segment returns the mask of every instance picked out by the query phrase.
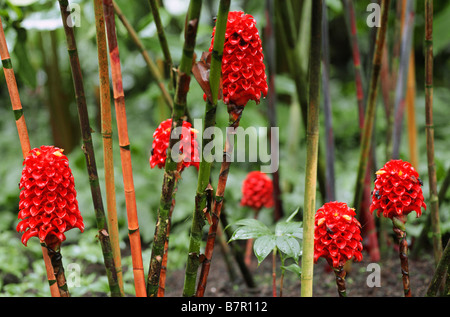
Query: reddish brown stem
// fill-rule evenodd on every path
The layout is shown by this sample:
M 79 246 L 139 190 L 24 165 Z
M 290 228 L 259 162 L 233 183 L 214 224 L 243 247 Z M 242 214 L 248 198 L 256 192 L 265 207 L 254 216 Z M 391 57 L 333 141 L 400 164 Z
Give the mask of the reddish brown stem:
M 128 227 L 134 277 L 136 297 L 146 297 L 145 277 L 143 266 L 141 241 L 139 227 L 132 169 L 131 154 L 131 148 L 128 133 L 127 121 L 121 69 L 119 51 L 117 42 L 115 18 L 112 0 L 103 0 L 103 9 L 107 33 L 110 59 L 114 99 L 121 159 L 125 197 L 127 211 Z
M 398 240 L 399 244 L 399 255 L 401 263 L 402 278 L 403 284 L 404 293 L 405 297 L 411 297 L 410 280 L 409 276 L 408 255 L 408 244 L 406 238 L 406 232 L 404 229 L 404 225 L 402 225 L 402 220 L 398 219 L 393 219 L 393 226 L 394 224 L 393 230 Z
M 230 158 L 233 152 L 233 142 L 229 139 L 234 136 L 227 131 L 227 135 L 225 148 L 219 176 L 218 184 L 216 192 L 216 196 L 214 202 L 212 216 L 212 223 L 209 229 L 206 247 L 205 248 L 205 259 L 202 264 L 202 267 L 198 284 L 196 296 L 201 298 L 204 294 L 211 263 L 215 241 L 216 234 L 218 227 L 225 191 L 230 166 L 231 162 Z M 239 123 L 239 119 L 235 120 L 236 128 Z M 238 116 L 242 115 L 242 108 Z

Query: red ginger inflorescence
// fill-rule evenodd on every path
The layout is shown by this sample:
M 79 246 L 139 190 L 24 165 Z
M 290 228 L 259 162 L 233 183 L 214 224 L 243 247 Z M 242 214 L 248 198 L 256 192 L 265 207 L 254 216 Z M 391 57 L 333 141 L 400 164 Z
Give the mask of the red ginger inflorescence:
M 245 106 L 249 100 L 254 100 L 258 105 L 262 95 L 266 96 L 268 91 L 267 78 L 265 71 L 264 58 L 262 50 L 262 44 L 256 24 L 255 19 L 251 15 L 238 11 L 229 12 L 227 24 L 222 62 L 222 88 L 223 100 L 225 104 L 233 104 L 237 106 Z M 211 45 L 209 51 L 213 51 L 215 28 L 213 29 Z
M 167 149 L 169 145 L 171 131 L 172 119 L 167 119 L 158 126 L 153 135 L 152 152 L 149 162 L 152 169 L 156 166 L 162 169 L 164 168 L 167 154 Z M 184 154 L 181 166 L 181 170 L 192 165 L 199 169 L 199 157 L 197 137 L 197 131 L 191 127 L 190 123 L 184 120 L 183 123 L 180 139 L 181 138 L 180 150 L 182 154 Z M 189 153 L 185 153 L 185 151 L 189 151 Z
M 410 163 L 400 160 L 391 160 L 385 164 L 383 168 L 376 172 L 375 186 L 372 195 L 372 203 L 370 207 L 370 212 L 377 210 L 377 215 L 383 214 L 383 216 L 389 218 L 407 216 L 412 210 L 416 212 L 418 218 L 421 214 L 421 208 L 426 208 L 422 191 L 422 183 L 417 172 Z
M 328 202 L 318 209 L 315 215 L 314 252 L 314 260 L 316 264 L 320 257 L 325 258 L 332 267 L 337 268 L 342 267 L 346 261 L 353 258 L 357 261 L 362 261 L 362 251 L 363 247 L 361 233 L 361 226 L 359 222 L 355 217 L 356 213 L 354 209 L 350 208 L 344 202 Z
M 253 171 L 247 174 L 247 178 L 243 181 L 241 205 L 250 207 L 256 211 L 258 211 L 263 207 L 269 208 L 274 205 L 273 192 L 273 184 L 271 179 L 265 174 L 259 171 Z
M 18 232 L 24 232 L 22 236 L 22 243 L 26 246 L 29 239 L 34 236 L 38 237 L 41 242 L 51 238 L 55 238 L 61 242 L 65 240 L 65 232 L 73 228 L 78 228 L 82 233 L 84 229 L 83 219 L 79 210 L 77 201 L 73 175 L 69 166 L 68 158 L 63 154 L 63 150 L 53 146 L 41 146 L 30 151 L 29 155 L 24 160 L 24 166 L 21 179 L 19 185 L 20 191 L 19 213 L 18 218 L 21 219 L 16 228 Z

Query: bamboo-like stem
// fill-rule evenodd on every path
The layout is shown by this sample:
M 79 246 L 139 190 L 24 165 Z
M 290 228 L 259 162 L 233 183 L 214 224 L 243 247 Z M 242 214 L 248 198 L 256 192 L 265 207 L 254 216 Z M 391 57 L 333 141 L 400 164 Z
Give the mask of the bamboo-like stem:
M 104 170 L 108 225 L 114 262 L 121 296 L 124 296 L 123 279 L 120 246 L 116 201 L 115 183 L 113 154 L 112 150 L 113 146 L 112 135 L 112 120 L 111 107 L 110 86 L 107 43 L 106 38 L 105 23 L 103 15 L 102 0 L 94 0 L 94 5 L 96 28 L 97 47 L 98 53 L 99 72 L 100 94 L 101 120 L 101 129 L 103 141 Z
M 111 296 L 120 296 L 120 291 L 117 279 L 117 273 L 115 267 L 110 238 L 108 231 L 108 226 L 104 210 L 97 170 L 89 120 L 83 83 L 83 79 L 78 54 L 75 36 L 73 27 L 68 25 L 70 18 L 70 10 L 67 10 L 69 4 L 67 0 L 58 0 L 59 4 L 67 43 L 68 52 L 72 74 L 79 118 L 80 127 L 83 141 L 83 149 L 85 156 L 86 163 L 96 219 L 98 232 L 98 238 L 101 244 L 105 267 L 111 292 Z
M 449 288 L 448 281 L 448 277 L 450 266 L 449 267 L 450 259 L 450 239 L 443 251 L 442 256 L 439 261 L 427 291 L 427 296 L 435 296 L 439 290 L 444 279 L 446 282 L 445 289 L 446 291 L 445 296 L 449 296 L 448 290 Z
M 44 246 L 48 250 L 48 254 L 52 265 L 56 281 L 56 284 L 59 290 L 60 297 L 70 297 L 70 293 L 67 286 L 64 269 L 62 261 L 62 256 L 60 250 L 61 242 L 54 236 L 50 237 L 52 238 L 47 238 L 45 242 L 40 245 Z
M 346 284 L 345 280 L 347 272 L 344 268 L 344 266 L 334 267 L 332 261 L 329 259 L 327 259 L 328 264 L 329 264 L 333 271 L 335 275 L 335 279 L 339 297 L 347 297 L 346 288 Z M 349 262 L 345 263 L 348 264 Z
M 395 217 L 392 219 L 393 223 L 393 230 L 398 240 L 399 246 L 399 255 L 401 263 L 401 267 L 404 295 L 406 297 L 411 297 L 410 281 L 409 277 L 408 254 L 408 244 L 406 238 L 406 232 L 404 223 L 400 218 Z
M 318 156 L 319 140 L 320 78 L 321 70 L 322 22 L 322 12 L 323 0 L 317 0 L 312 3 L 311 36 L 310 58 L 309 71 L 309 100 L 306 142 L 307 146 L 305 181 L 304 208 L 303 221 L 303 247 L 301 285 L 301 297 L 311 297 L 313 285 L 313 267 L 314 263 L 313 259 L 314 249 L 314 217 L 316 210 L 316 192 L 317 176 Z
M 0 57 L 1 57 L 4 74 L 7 85 L 15 120 L 23 157 L 24 160 L 32 148 L 31 147 L 27 127 L 18 89 L 13 67 L 6 41 L 2 21 L 0 16 Z M 52 265 L 46 248 L 42 245 L 42 250 L 43 258 L 46 269 L 47 277 L 50 288 L 51 297 L 60 297 L 60 295 L 55 279 Z
M 169 240 L 171 224 L 171 219 L 172 215 L 175 205 L 175 198 L 173 198 L 172 201 L 172 205 L 169 211 L 168 218 L 168 223 L 167 228 L 166 239 L 164 247 L 164 253 L 162 261 L 159 282 L 159 286 L 158 290 L 157 297 L 164 297 L 165 293 L 166 278 L 167 266 L 168 256 L 169 244 Z M 175 182 L 175 188 L 173 192 L 174 196 L 177 190 L 177 185 Z
M 164 176 L 160 201 L 158 212 L 150 263 L 149 272 L 147 280 L 147 296 L 152 297 L 157 296 L 159 286 L 162 261 L 164 254 L 164 247 L 167 236 L 167 228 L 169 220 L 169 212 L 171 208 L 176 180 L 179 178 L 178 163 L 175 156 L 179 157 L 179 148 L 174 148 L 175 144 L 179 142 L 181 135 L 175 137 L 171 135 L 170 142 L 167 151 Z M 174 106 L 172 114 L 172 124 L 171 131 L 175 131 L 176 126 L 181 128 L 185 117 L 187 94 L 189 90 L 190 76 L 194 55 L 194 50 L 196 42 L 196 38 L 202 4 L 202 0 L 191 0 L 189 7 L 185 32 L 185 41 L 177 78 L 176 92 L 174 100 Z
M 390 0 L 382 0 L 381 7 L 382 12 L 381 15 L 380 28 L 378 29 L 372 66 L 372 71 L 365 113 L 364 125 L 362 135 L 360 155 L 356 181 L 354 201 L 353 206 L 360 206 L 363 194 L 364 186 L 364 181 L 367 171 L 368 164 L 371 146 L 376 106 L 378 86 L 380 74 L 382 55 L 385 42 L 389 10 Z
M 207 188 L 209 184 L 212 159 L 204 157 L 205 153 L 204 149 L 208 141 L 203 134 L 201 160 L 199 168 L 198 180 L 195 199 L 195 208 L 191 228 L 189 247 L 189 252 L 186 267 L 183 294 L 183 296 L 190 297 L 195 295 L 197 272 L 200 264 L 199 259 L 199 255 L 202 238 L 202 230 L 204 223 L 204 208 L 206 208 Z M 222 59 L 225 40 L 225 32 L 227 24 L 230 4 L 230 0 L 220 0 L 216 23 L 216 28 L 213 49 L 211 56 L 210 76 L 209 81 L 211 92 L 211 99 L 207 98 L 205 109 L 205 113 L 203 129 L 205 130 L 215 125 L 216 111 L 218 100 L 220 80 L 222 71 Z
M 432 214 L 427 212 L 424 216 L 426 217 L 426 220 L 419 236 L 416 240 L 414 247 L 412 251 L 412 256 L 415 257 L 418 255 L 422 247 L 427 243 L 428 239 L 428 233 L 433 230 L 431 228 Z M 438 200 L 440 205 L 444 204 L 446 194 L 448 189 L 450 185 L 450 166 L 447 170 L 446 175 L 444 179 L 441 184 L 438 195 Z
M 113 1 L 114 10 L 117 16 L 127 30 L 131 38 L 135 44 L 138 48 L 143 57 L 146 64 L 151 74 L 156 81 L 164 100 L 166 104 L 171 111 L 173 108 L 173 100 L 171 96 L 167 90 L 164 83 L 164 78 L 154 61 L 152 60 L 135 30 L 128 20 L 124 15 L 121 10 L 116 1 Z
M 280 0 L 275 2 L 278 7 L 279 19 L 281 21 L 281 26 L 286 39 L 285 38 L 286 45 L 285 52 L 290 71 L 296 87 L 296 90 L 302 114 L 302 121 L 307 134 L 308 106 L 308 85 L 306 81 L 306 76 L 303 70 L 300 60 L 300 49 L 297 43 L 295 26 L 293 22 L 293 10 L 290 1 L 286 0 Z M 326 198 L 326 190 L 325 163 L 322 157 L 320 148 L 319 150 L 318 159 L 317 176 L 320 192 L 324 201 Z
M 325 124 L 326 163 L 326 201 L 335 201 L 336 197 L 335 182 L 335 167 L 334 169 L 335 156 L 334 137 L 332 119 L 332 107 L 330 94 L 329 75 L 330 72 L 329 39 L 327 5 L 323 5 L 322 30 L 322 83 Z
M 149 0 L 149 2 L 157 31 L 160 44 L 164 57 L 166 66 L 170 76 L 169 77 L 171 80 L 171 84 L 174 79 L 175 71 L 171 68 L 173 68 L 173 63 L 167 40 L 164 29 L 159 12 L 159 8 L 157 0 Z
M 425 0 L 425 86 L 425 103 L 426 125 L 425 130 L 426 134 L 427 154 L 429 185 L 430 194 L 429 207 L 431 218 L 431 224 L 433 235 L 433 247 L 435 262 L 437 266 L 442 255 L 442 241 L 440 229 L 439 206 L 437 187 L 436 167 L 434 157 L 434 136 L 433 113 L 433 56 L 433 0 Z
M 207 280 L 209 274 L 216 236 L 220 218 L 221 211 L 225 193 L 226 186 L 233 154 L 233 150 L 235 129 L 239 126 L 239 122 L 244 108 L 232 105 L 228 105 L 229 116 L 230 124 L 228 130 L 227 128 L 226 142 L 223 154 L 223 159 L 221 166 L 212 212 L 212 223 L 209 229 L 206 246 L 204 253 L 205 258 L 202 263 L 202 267 L 199 279 L 196 296 L 199 297 L 203 297 L 206 288 Z M 236 120 L 235 112 L 237 112 L 237 118 Z
M 145 278 L 143 266 L 141 241 L 140 236 L 135 193 L 132 169 L 130 142 L 129 142 L 124 93 L 122 82 L 122 77 L 118 44 L 117 42 L 115 18 L 112 0 L 103 0 L 103 10 L 106 26 L 109 52 L 110 58 L 114 100 L 121 160 L 128 225 L 128 234 L 130 242 L 136 296 L 141 297 L 145 297 L 146 293 L 145 284 Z

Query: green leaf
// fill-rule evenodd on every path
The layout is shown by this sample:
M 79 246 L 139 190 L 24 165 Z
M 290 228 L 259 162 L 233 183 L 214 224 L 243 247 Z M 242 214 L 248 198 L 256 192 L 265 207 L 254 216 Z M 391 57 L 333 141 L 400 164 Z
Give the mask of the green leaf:
M 302 239 L 303 235 L 303 231 L 302 224 L 301 222 L 278 222 L 275 229 L 275 235 L 279 236 L 284 235 L 289 235 Z
M 301 248 L 299 243 L 298 240 L 292 237 L 286 236 L 277 236 L 276 239 L 276 245 L 278 249 L 288 257 L 289 257 L 293 258 L 296 263 L 301 254 Z
M 230 241 L 239 240 L 255 239 L 262 236 L 267 235 L 272 235 L 271 231 L 266 225 L 259 221 L 254 219 L 244 219 L 237 222 L 236 225 L 240 225 L 242 227 L 237 228 L 234 232 L 230 240 Z
M 301 277 L 302 269 L 298 264 L 292 264 L 288 266 L 282 266 L 281 268 L 294 273 L 300 278 Z
M 272 252 L 276 245 L 276 240 L 274 236 L 270 235 L 266 235 L 260 237 L 255 240 L 253 248 L 256 256 L 258 260 L 258 265 Z

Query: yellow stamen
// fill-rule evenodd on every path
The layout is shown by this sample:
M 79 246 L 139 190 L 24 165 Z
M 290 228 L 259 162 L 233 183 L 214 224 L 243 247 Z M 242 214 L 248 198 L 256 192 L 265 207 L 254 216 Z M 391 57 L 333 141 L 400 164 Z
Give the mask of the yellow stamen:
M 54 155 L 60 157 L 63 155 L 62 152 L 62 150 L 55 150 L 57 151 L 53 152 Z
M 351 221 L 351 216 L 347 215 L 344 215 L 342 216 L 345 220 L 350 221 Z

